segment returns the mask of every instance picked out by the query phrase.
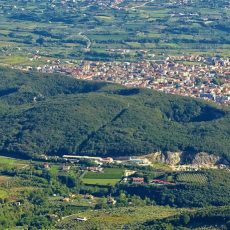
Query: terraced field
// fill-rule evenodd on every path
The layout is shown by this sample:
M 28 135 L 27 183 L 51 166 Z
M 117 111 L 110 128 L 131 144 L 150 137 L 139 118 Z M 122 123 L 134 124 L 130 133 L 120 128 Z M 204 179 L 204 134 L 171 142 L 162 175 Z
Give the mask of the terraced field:
M 177 180 L 178 182 L 193 183 L 198 183 L 203 184 L 207 183 L 208 179 L 206 175 L 201 173 L 182 173 L 177 176 Z
M 0 167 L 5 168 L 24 168 L 28 166 L 28 161 L 26 164 L 26 161 L 20 160 L 19 160 L 12 158 L 1 156 L 0 157 Z
M 158 206 L 146 206 L 144 207 L 130 207 L 128 208 L 124 207 L 120 208 L 116 208 L 109 210 L 99 210 L 101 211 L 94 210 L 82 213 L 77 214 L 67 218 L 59 224 L 58 223 L 57 229 L 69 229 L 73 228 L 77 229 L 86 230 L 94 228 L 107 230 L 116 229 L 122 229 L 124 226 L 136 223 L 138 221 L 139 223 L 151 220 L 163 219 L 175 215 L 187 210 L 185 209 L 178 209 L 166 207 Z M 79 222 L 75 219 L 78 217 L 85 217 L 89 220 L 85 222 Z

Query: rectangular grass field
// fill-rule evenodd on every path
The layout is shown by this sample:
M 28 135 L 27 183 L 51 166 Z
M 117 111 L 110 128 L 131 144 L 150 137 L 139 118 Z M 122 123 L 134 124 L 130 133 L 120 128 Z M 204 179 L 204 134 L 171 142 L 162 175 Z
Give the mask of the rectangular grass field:
M 91 172 L 87 172 L 83 178 L 82 179 L 83 183 L 87 184 L 110 185 L 114 185 L 120 181 L 123 175 L 124 171 L 123 169 L 115 168 L 106 168 L 102 171 L 104 172 L 99 173 Z

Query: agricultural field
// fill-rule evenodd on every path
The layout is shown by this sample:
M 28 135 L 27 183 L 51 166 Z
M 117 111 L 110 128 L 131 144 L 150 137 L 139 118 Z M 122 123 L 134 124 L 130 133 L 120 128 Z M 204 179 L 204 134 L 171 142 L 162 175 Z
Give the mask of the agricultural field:
M 12 177 L 4 176 L 0 176 L 0 185 L 8 182 L 11 178 Z
M 204 184 L 208 182 L 208 179 L 206 175 L 202 173 L 182 173 L 178 175 L 176 179 L 178 182 L 187 183 L 195 183 Z
M 94 185 L 92 184 L 101 185 L 114 185 L 120 181 L 123 175 L 124 171 L 123 169 L 115 168 L 106 168 L 102 171 L 104 172 L 94 173 L 96 172 L 87 172 L 83 178 L 82 179 L 83 183 L 88 184 Z
M 11 167 L 0 167 L 0 229 L 13 229 L 17 227 L 24 229 L 32 228 L 37 229 L 101 229 L 105 230 L 116 229 L 146 229 L 145 226 L 153 226 L 167 222 L 168 228 L 173 224 L 177 230 L 177 225 L 186 227 L 191 218 L 191 227 L 195 217 L 198 218 L 216 214 L 226 226 L 226 221 L 228 217 L 229 191 L 229 187 L 230 179 L 227 171 L 207 170 L 196 172 L 181 173 L 164 170 L 154 169 L 154 167 L 145 168 L 132 165 L 126 165 L 119 168 L 105 167 L 103 173 L 95 172 L 97 173 L 87 171 L 86 164 L 90 165 L 88 161 L 76 162 L 63 162 L 63 158 L 54 158 L 50 157 L 49 162 L 37 161 L 36 160 L 30 161 L 1 157 L 3 163 Z M 123 176 L 125 170 L 136 170 L 135 177 L 142 177 L 146 178 L 150 181 L 154 178 L 176 182 L 181 182 L 173 185 L 154 186 L 148 183 L 142 184 L 118 183 Z M 205 209 L 203 213 L 199 214 L 202 207 L 210 207 L 217 204 L 215 212 L 208 213 Z M 77 221 L 79 217 L 86 218 L 86 221 Z M 17 167 L 22 163 L 29 166 L 25 167 Z M 63 166 L 70 166 L 67 170 L 63 170 Z M 185 219 L 186 223 L 179 221 Z M 149 229 L 160 229 L 156 227 Z M 201 224 L 202 227 L 206 225 Z
M 93 179 L 83 178 L 83 183 L 93 185 L 111 185 L 113 186 L 121 180 L 117 179 Z
M 21 160 L 16 159 L 2 156 L 0 156 L 0 167 L 5 168 L 24 168 L 28 166 L 28 162 Z
M 46 63 L 47 60 L 58 59 L 66 60 L 129 61 L 135 61 L 145 59 L 158 59 L 168 55 L 192 54 L 229 56 L 228 48 L 229 46 L 229 18 L 230 14 L 228 1 L 220 0 L 216 1 L 212 0 L 207 4 L 200 0 L 184 2 L 178 1 L 156 1 L 138 2 L 131 0 L 126 0 L 116 7 L 106 3 L 98 4 L 98 2 L 77 1 L 74 3 L 70 1 L 56 1 L 51 4 L 44 0 L 40 1 L 32 1 L 26 2 L 21 0 L 17 1 L 9 0 L 0 0 L 0 18 L 1 22 L 0 29 L 0 60 L 1 64 L 34 66 Z
M 158 206 L 146 206 L 144 207 L 128 207 L 116 208 L 104 210 L 97 210 L 93 211 L 91 210 L 87 212 L 80 213 L 75 216 L 74 215 L 61 221 L 61 223 L 57 225 L 57 229 L 70 229 L 72 228 L 85 230 L 88 229 L 92 229 L 94 226 L 98 229 L 102 229 L 106 230 L 113 229 L 122 229 L 122 227 L 130 225 L 139 222 L 139 223 L 151 220 L 158 220 L 172 216 L 176 215 L 187 210 L 185 209 L 178 209 L 166 207 Z M 89 220 L 85 222 L 77 222 L 75 218 L 80 217 L 85 217 Z
M 7 198 L 8 196 L 7 191 L 3 190 L 0 190 L 0 200 L 3 199 Z
M 90 209 L 94 208 L 95 205 L 98 201 L 98 199 L 91 200 L 87 199 L 84 199 L 84 196 L 79 196 L 81 195 L 77 196 L 69 202 L 63 202 L 63 196 L 51 197 L 49 197 L 49 204 L 50 208 L 55 209 L 57 209 L 64 206 L 68 206 L 72 208 L 70 209 L 73 209 L 74 213 L 77 213 L 89 210 Z
M 18 163 L 18 160 L 13 158 L 8 157 L 0 156 L 0 163 L 2 164 L 15 165 L 16 163 L 17 161 Z

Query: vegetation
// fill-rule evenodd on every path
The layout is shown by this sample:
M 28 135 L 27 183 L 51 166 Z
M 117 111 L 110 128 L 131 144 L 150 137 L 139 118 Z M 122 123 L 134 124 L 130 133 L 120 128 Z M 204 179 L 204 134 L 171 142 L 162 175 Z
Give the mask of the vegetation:
M 122 229 L 126 226 L 126 229 L 179 229 L 183 227 L 193 228 L 198 227 L 215 227 L 218 229 L 228 229 L 230 217 L 229 214 L 230 180 L 228 171 L 210 170 L 200 171 L 195 173 L 191 172 L 176 172 L 160 171 L 150 167 L 129 166 L 137 172 L 133 176 L 143 176 L 148 182 L 144 185 L 136 185 L 128 183 L 119 183 L 114 186 L 110 185 L 85 185 L 81 178 L 84 173 L 89 177 L 108 178 L 116 178 L 121 177 L 124 169 L 131 169 L 127 166 L 105 166 L 103 174 L 93 174 L 86 171 L 82 172 L 82 163 L 73 163 L 65 162 L 65 165 L 70 166 L 69 171 L 63 170 L 63 162 L 57 159 L 46 162 L 27 160 L 22 161 L 27 167 L 18 167 L 20 160 L 12 159 L 1 157 L 2 161 L 6 163 L 0 167 L 0 201 L 0 229 L 13 229 L 17 228 L 28 229 L 96 229 Z M 205 176 L 207 180 L 206 184 L 190 182 L 179 182 L 177 178 L 184 178 L 185 173 L 188 179 L 190 175 L 192 179 L 194 175 Z M 153 178 L 164 179 L 169 179 L 177 184 L 170 185 L 154 185 L 150 183 Z M 86 221 L 77 221 L 79 217 L 88 219 Z M 108 202 L 111 198 L 115 200 L 115 203 Z
M 112 84 L 81 81 L 59 75 L 44 75 L 36 73 L 27 73 L 1 68 L 0 73 L 0 116 L 1 124 L 0 149 L 3 154 L 21 157 L 38 157 L 42 154 L 56 155 L 71 154 L 79 154 L 109 156 L 136 155 L 144 154 L 159 150 L 165 151 L 169 150 L 174 151 L 178 150 L 193 151 L 204 151 L 222 156 L 229 159 L 230 145 L 229 134 L 230 114 L 228 108 L 223 109 L 214 105 L 199 100 L 171 95 L 165 95 L 151 90 L 137 89 L 128 89 Z
M 118 168 L 106 168 L 102 171 L 104 172 L 87 172 L 82 179 L 83 183 L 87 184 L 105 185 L 114 185 L 120 181 L 123 175 L 123 170 Z
M 179 174 L 177 178 L 178 183 L 179 182 L 194 183 L 199 183 L 203 184 L 207 183 L 207 178 L 205 174 L 203 173 L 182 173 L 184 174 Z
M 139 222 L 144 222 L 150 220 L 154 220 L 163 219 L 167 217 L 173 216 L 186 210 L 159 206 L 147 206 L 139 207 L 125 207 L 109 209 L 105 210 L 101 210 L 96 213 L 91 211 L 85 212 L 84 211 L 84 215 L 90 220 L 85 223 L 74 222 L 77 216 L 72 216 L 63 221 L 59 225 L 58 223 L 59 228 L 66 229 L 76 228 L 84 230 L 89 229 L 93 229 L 93 227 L 97 227 L 97 229 L 103 229 L 107 230 L 112 229 L 122 229 L 123 226 L 128 226 L 134 223 Z
M 190 180 L 185 183 L 177 180 L 175 180 L 175 184 L 164 186 L 155 185 L 151 185 L 119 184 L 119 190 L 123 190 L 131 195 L 135 195 L 139 196 L 143 198 L 147 197 L 154 201 L 160 205 L 169 205 L 175 207 L 205 207 L 211 205 L 216 206 L 229 205 L 230 201 L 229 197 L 230 195 L 230 176 L 228 171 L 222 170 L 210 170 L 208 171 L 200 172 L 199 174 L 204 176 L 201 178 L 207 178 L 206 183 L 201 183 L 201 181 L 194 183 L 194 179 L 191 182 L 191 178 L 194 178 L 194 174 L 193 172 L 187 173 L 187 177 Z M 175 178 L 184 178 L 185 173 L 174 174 Z M 222 195 L 225 194 L 225 196 Z
M 159 0 L 146 2 L 127 0 L 118 5 L 118 9 L 112 8 L 110 1 L 101 1 L 105 4 L 100 4 L 96 1 L 64 1 L 58 0 L 54 2 L 48 2 L 44 0 L 25 1 L 21 0 L 16 1 L 12 0 L 0 0 L 0 18 L 1 22 L 0 29 L 0 49 L 3 55 L 0 58 L 1 63 L 12 65 L 28 65 L 32 66 L 36 65 L 45 64 L 47 59 L 59 58 L 64 60 L 69 59 L 80 60 L 84 59 L 93 60 L 117 60 L 121 61 L 126 60 L 132 60 L 152 59 L 154 54 L 158 58 L 168 54 L 176 55 L 181 54 L 193 54 L 216 55 L 229 56 L 229 14 L 228 1 L 224 0 L 212 0 L 204 1 L 200 0 L 184 2 L 178 0 L 173 2 L 169 0 L 163 2 Z M 29 61 L 33 56 L 38 54 L 37 50 L 42 58 Z M 120 53 L 118 49 L 125 49 L 129 52 Z M 142 53 L 143 49 L 148 53 Z M 90 48 L 87 48 L 90 43 Z
M 189 212 L 178 215 L 160 220 L 148 221 L 143 224 L 135 224 L 131 225 L 126 229 L 139 229 L 156 230 L 161 229 L 159 230 L 174 229 L 209 229 L 222 229 L 227 230 L 229 227 L 229 207 L 225 207 L 217 208 L 210 207 L 208 208 L 200 209 L 199 211 L 195 212 Z
M 173 171 L 161 163 L 145 167 L 134 164 L 105 164 L 101 166 L 103 172 L 90 172 L 88 167 L 97 165 L 96 161 L 84 160 L 72 162 L 60 158 L 65 154 L 70 154 L 98 156 L 132 156 L 161 151 L 165 154 L 169 151 L 184 151 L 185 157 L 184 162 L 189 162 L 194 154 L 202 151 L 220 156 L 219 163 L 230 164 L 230 110 L 201 100 L 165 94 L 146 89 L 128 88 L 114 84 L 83 81 L 57 74 L 53 75 L 18 71 L 0 67 L 0 230 L 26 229 L 30 230 L 51 229 L 109 230 L 114 229 L 137 230 L 167 230 L 206 229 L 230 230 L 230 175 L 227 169 L 219 170 Z M 41 0 L 0 0 L 0 64 L 25 69 L 32 69 L 44 65 L 60 65 L 71 66 L 81 64 L 83 60 L 134 62 L 154 59 L 157 63 L 170 55 L 193 55 L 206 56 L 207 65 L 212 64 L 214 56 L 229 58 L 230 38 L 230 13 L 228 0 L 170 0 L 138 1 L 129 0 L 119 1 L 96 0 L 69 1 L 57 0 L 53 1 Z M 225 83 L 216 76 L 213 80 L 213 85 L 221 85 Z M 135 170 L 134 174 L 124 178 L 124 170 Z M 185 65 L 201 64 L 200 62 L 186 61 Z M 141 177 L 141 183 L 135 182 L 134 177 Z

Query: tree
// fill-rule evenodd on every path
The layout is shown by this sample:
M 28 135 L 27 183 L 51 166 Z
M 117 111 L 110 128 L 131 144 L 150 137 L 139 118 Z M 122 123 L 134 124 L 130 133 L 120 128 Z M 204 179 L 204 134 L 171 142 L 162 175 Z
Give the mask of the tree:
M 107 204 L 107 199 L 105 198 L 101 198 L 99 202 L 95 205 L 95 209 L 103 209 L 107 207 L 106 202 Z
M 45 41 L 44 38 L 40 37 L 36 40 L 36 43 L 40 44 L 38 45 L 43 45 Z
M 182 217 L 182 224 L 186 225 L 190 222 L 190 218 L 188 214 L 184 214 Z
M 46 194 L 42 193 L 44 192 L 36 191 L 34 191 L 30 193 L 28 199 L 31 203 L 37 205 L 41 205 L 45 206 L 46 202 Z

